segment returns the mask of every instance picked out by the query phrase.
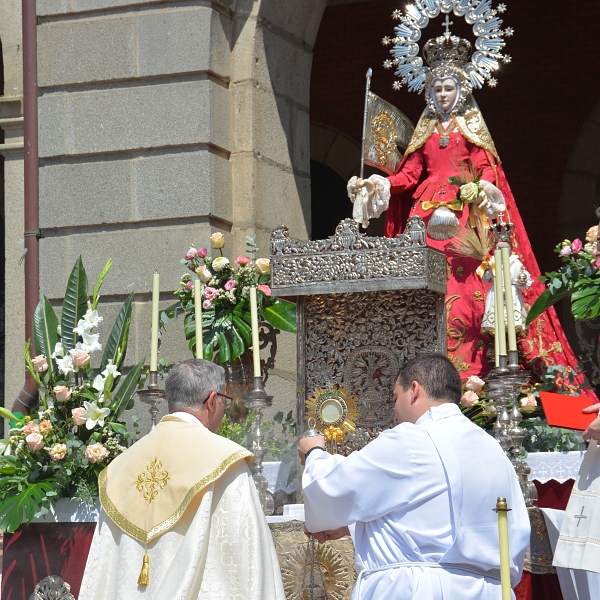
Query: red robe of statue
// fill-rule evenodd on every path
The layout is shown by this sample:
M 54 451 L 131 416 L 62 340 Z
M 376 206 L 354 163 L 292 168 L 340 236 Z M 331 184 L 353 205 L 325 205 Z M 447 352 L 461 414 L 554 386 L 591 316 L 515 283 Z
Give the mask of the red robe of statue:
M 533 285 L 522 293 L 528 309 L 544 290 L 544 286 L 537 279 L 540 274 L 529 240 L 501 165 L 492 152 L 467 140 L 457 126 L 449 135 L 449 145 L 440 148 L 440 134 L 434 130 L 423 144 L 412 152 L 410 147 L 396 174 L 390 177 L 391 197 L 386 219 L 385 236 L 393 237 L 402 231 L 408 215 L 419 215 L 427 224 L 433 211 L 422 203 L 450 203 L 457 198 L 458 188 L 448 182 L 449 176 L 458 175 L 458 166 L 471 161 L 476 171 L 483 170 L 481 178 L 492 183 L 501 190 L 506 202 L 507 211 L 506 220 L 514 223 L 513 249 L 534 280 Z M 447 250 L 453 239 L 438 241 L 427 236 L 427 244 L 446 253 L 448 261 L 448 278 L 446 302 L 448 345 L 448 354 L 464 378 L 473 375 L 486 375 L 489 369 L 487 351 L 492 340 L 480 331 L 484 308 L 485 295 L 490 284 L 484 284 L 476 271 L 481 263 L 474 259 L 456 256 Z M 567 340 L 554 308 L 550 308 L 531 324 L 526 336 L 521 338 L 519 344 L 526 366 L 539 375 L 546 365 L 562 365 L 576 369 L 577 360 Z M 467 223 L 469 209 L 465 207 L 462 211 L 454 211 L 462 227 Z

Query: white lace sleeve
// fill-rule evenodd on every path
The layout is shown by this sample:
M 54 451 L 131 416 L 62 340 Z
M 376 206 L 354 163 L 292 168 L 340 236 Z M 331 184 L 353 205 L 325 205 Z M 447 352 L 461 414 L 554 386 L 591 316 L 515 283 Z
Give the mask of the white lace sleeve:
M 489 200 L 484 207 L 486 215 L 489 219 L 494 219 L 498 217 L 499 213 L 506 211 L 506 204 L 502 192 L 493 184 L 482 179 L 479 183 L 482 192 L 480 192 L 480 200 Z
M 357 185 L 358 177 L 352 177 L 348 183 L 347 188 L 349 197 L 353 204 L 353 219 L 361 224 L 364 229 L 368 227 L 370 219 L 377 218 L 388 208 L 390 196 L 390 183 L 387 178 L 377 175 L 372 175 L 361 185 Z

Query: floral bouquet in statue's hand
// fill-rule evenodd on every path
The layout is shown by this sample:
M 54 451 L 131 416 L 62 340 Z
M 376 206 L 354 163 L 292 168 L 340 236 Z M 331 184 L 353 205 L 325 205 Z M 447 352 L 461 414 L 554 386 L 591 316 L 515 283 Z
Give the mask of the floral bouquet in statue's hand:
M 63 303 L 60 323 L 48 299 L 43 295 L 33 317 L 33 341 L 37 355 L 31 359 L 29 341 L 25 348 L 26 367 L 36 383 L 39 393 L 39 411 L 29 417 L 0 408 L 0 416 L 10 419 L 9 439 L 2 440 L 0 460 L 0 530 L 14 532 L 22 522 L 30 522 L 34 517 L 46 514 L 53 503 L 62 497 L 76 498 L 93 504 L 98 494 L 97 478 L 99 473 L 131 443 L 131 437 L 121 419 L 123 412 L 133 406 L 135 392 L 142 383 L 143 359 L 122 378 L 121 371 L 126 352 L 132 308 L 133 293 L 127 298 L 103 346 L 100 339 L 102 317 L 98 315 L 99 290 L 111 264 L 108 260 L 89 299 L 86 273 L 80 257 L 70 275 Z M 91 366 L 92 356 L 101 352 L 100 367 L 96 370 Z
M 600 314 L 600 256 L 597 245 L 598 235 L 598 225 L 589 228 L 586 234 L 585 243 L 578 239 L 572 241 L 566 240 L 556 246 L 555 250 L 562 258 L 563 266 L 557 271 L 547 273 L 539 279 L 547 285 L 546 291 L 542 293 L 533 305 L 527 317 L 527 324 L 557 302 L 566 297 L 571 296 L 571 310 L 576 320 L 581 320 L 594 318 Z
M 221 363 L 238 358 L 251 346 L 251 323 L 249 297 L 249 288 L 256 285 L 259 316 L 278 329 L 294 333 L 296 320 L 295 304 L 279 299 L 272 298 L 268 283 L 270 278 L 270 266 L 268 258 L 255 258 L 257 249 L 254 243 L 255 236 L 247 236 L 248 256 L 239 256 L 232 264 L 222 253 L 226 240 L 222 233 L 214 233 L 211 237 L 212 248 L 219 251 L 219 256 L 215 258 L 209 257 L 207 249 L 191 246 L 181 261 L 191 272 L 182 277 L 181 286 L 176 292 L 180 300 L 161 314 L 161 325 L 185 312 L 185 335 L 191 350 L 196 348 L 196 327 L 194 310 L 193 281 L 198 278 L 201 283 L 201 290 L 203 338 L 203 357 L 210 361 L 217 352 Z

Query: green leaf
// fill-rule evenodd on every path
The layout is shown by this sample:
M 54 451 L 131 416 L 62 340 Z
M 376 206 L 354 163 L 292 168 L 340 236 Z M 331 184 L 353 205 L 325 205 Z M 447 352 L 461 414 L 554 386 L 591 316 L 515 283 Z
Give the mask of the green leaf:
M 246 346 L 251 346 L 252 342 L 252 330 L 250 326 L 242 319 L 235 315 L 233 317 L 233 321 L 237 329 L 245 342 Z
M 229 361 L 231 358 L 231 349 L 228 341 L 226 335 L 222 332 L 217 332 L 216 337 L 219 348 L 219 362 L 222 363 Z
M 116 319 L 106 343 L 101 363 L 100 370 L 102 372 L 110 361 L 116 366 L 118 371 L 121 366 L 125 357 L 127 346 L 127 341 L 132 311 L 132 302 L 135 294 L 132 292 L 125 301 Z
M 13 421 L 17 421 L 19 420 L 17 416 L 7 409 L 2 407 L 0 407 L 0 417 L 6 419 L 8 419 Z
M 112 265 L 112 260 L 110 257 L 105 264 L 99 276 L 96 284 L 93 289 L 92 294 L 92 299 L 91 306 L 92 310 L 96 310 L 100 299 L 99 292 L 102 286 L 104 280 L 110 269 Z
M 48 370 L 52 376 L 56 371 L 56 366 L 51 356 L 54 351 L 55 345 L 59 341 L 58 332 L 58 319 L 50 303 L 45 295 L 43 294 L 36 308 L 33 319 L 33 340 L 36 353 L 45 355 L 48 363 Z
M 555 304 L 572 293 L 571 289 L 563 290 L 563 291 L 557 294 L 554 294 L 549 290 L 544 291 L 538 298 L 532 306 L 527 316 L 526 325 L 529 325 L 536 318 L 551 306 Z
M 64 299 L 61 320 L 61 329 L 62 343 L 66 352 L 74 348 L 77 342 L 77 335 L 73 330 L 77 325 L 79 320 L 83 317 L 87 310 L 88 305 L 87 286 L 88 288 L 87 276 L 80 256 L 76 262 L 71 273 L 68 281 Z
M 114 414 L 114 420 L 118 420 L 124 411 L 127 409 L 129 402 L 133 397 L 138 387 L 139 380 L 144 366 L 145 358 L 143 358 L 138 364 L 134 366 L 121 383 L 118 389 L 114 395 L 114 399 L 111 408 Z
M 285 300 L 278 299 L 274 305 L 262 308 L 262 314 L 265 320 L 269 322 L 274 327 L 281 330 L 293 333 L 296 333 L 296 306 L 295 304 Z
M 38 508 L 46 498 L 46 494 L 53 491 L 52 480 L 45 480 L 34 483 L 25 482 L 22 478 L 12 477 L 0 478 L 0 486 L 4 489 L 11 487 L 15 487 L 15 493 L 10 496 L 0 503 L 0 529 L 13 534 L 23 522 L 31 522 L 35 515 Z M 18 485 L 23 484 L 23 489 L 18 493 Z
M 232 340 L 232 357 L 233 359 L 237 358 L 243 354 L 246 348 L 244 341 L 238 331 L 235 327 L 231 327 L 229 331 L 230 336 Z

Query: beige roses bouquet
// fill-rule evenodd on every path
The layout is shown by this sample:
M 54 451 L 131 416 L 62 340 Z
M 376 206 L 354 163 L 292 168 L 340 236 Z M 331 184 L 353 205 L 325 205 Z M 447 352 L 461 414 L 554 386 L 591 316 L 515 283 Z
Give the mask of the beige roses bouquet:
M 23 523 L 47 513 L 53 503 L 62 497 L 76 498 L 93 504 L 98 494 L 97 478 L 100 471 L 131 444 L 131 436 L 121 418 L 124 411 L 133 406 L 135 392 L 142 383 L 143 360 L 121 377 L 126 352 L 132 308 L 133 293 L 127 298 L 105 342 L 99 341 L 102 318 L 98 313 L 99 294 L 103 281 L 112 265 L 108 260 L 89 298 L 87 276 L 80 256 L 70 275 L 62 307 L 60 322 L 47 298 L 42 296 L 33 318 L 33 342 L 37 355 L 31 359 L 29 341 L 24 349 L 26 367 L 38 386 L 39 402 L 38 411 L 26 416 L 0 408 L 0 416 L 10 419 L 9 438 L 0 442 L 0 529 L 12 533 Z M 98 370 L 92 367 L 93 356 L 102 351 Z
M 256 286 L 259 320 L 266 321 L 276 329 L 296 333 L 296 308 L 294 303 L 271 297 L 269 258 L 255 258 L 257 248 L 254 242 L 255 236 L 247 236 L 247 255 L 239 256 L 232 262 L 222 254 L 227 241 L 223 234 L 218 232 L 211 235 L 211 247 L 219 252 L 219 256 L 212 258 L 207 248 L 197 248 L 192 245 L 180 261 L 191 271 L 182 276 L 180 287 L 176 292 L 180 300 L 161 313 L 161 326 L 180 314 L 185 313 L 185 335 L 191 350 L 195 350 L 196 340 L 195 305 L 193 295 L 194 280 L 201 280 L 203 342 L 202 356 L 208 361 L 217 355 L 220 363 L 228 362 L 241 356 L 251 345 L 250 286 Z

